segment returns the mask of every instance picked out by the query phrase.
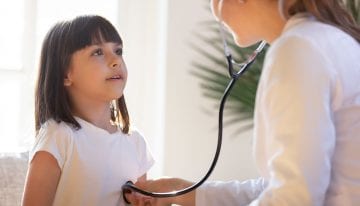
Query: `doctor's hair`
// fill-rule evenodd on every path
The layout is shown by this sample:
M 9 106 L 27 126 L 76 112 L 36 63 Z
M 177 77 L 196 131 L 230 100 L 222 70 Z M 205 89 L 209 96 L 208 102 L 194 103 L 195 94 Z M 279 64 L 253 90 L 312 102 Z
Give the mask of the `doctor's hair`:
M 81 127 L 72 114 L 70 97 L 64 85 L 64 80 L 68 71 L 73 54 L 77 51 L 91 45 L 106 42 L 112 42 L 122 44 L 122 40 L 116 29 L 109 21 L 102 17 L 94 15 L 86 15 L 77 17 L 71 20 L 60 22 L 54 25 L 46 35 L 42 45 L 39 68 L 35 92 L 35 129 L 37 134 L 43 123 L 50 119 L 53 119 L 58 122 L 62 121 L 70 124 L 76 129 L 80 129 Z M 113 102 L 111 109 L 111 121 L 121 127 L 122 131 L 127 134 L 129 133 L 130 123 L 124 96 L 123 96 Z
M 344 0 L 296 0 L 290 7 L 287 11 L 284 11 L 285 16 L 289 17 L 301 12 L 308 12 L 315 16 L 319 21 L 335 26 L 352 36 L 356 40 L 360 43 L 360 26 L 356 22 L 351 14 L 347 10 L 344 3 Z

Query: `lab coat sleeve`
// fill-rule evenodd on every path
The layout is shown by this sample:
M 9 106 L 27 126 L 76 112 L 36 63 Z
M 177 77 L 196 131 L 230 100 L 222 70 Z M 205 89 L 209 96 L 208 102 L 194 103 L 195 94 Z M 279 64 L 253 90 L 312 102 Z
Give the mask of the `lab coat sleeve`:
M 331 169 L 331 159 L 335 145 L 335 129 L 333 123 L 333 116 L 331 107 L 332 89 L 335 75 L 327 57 L 316 47 L 316 43 L 302 37 L 290 36 L 272 48 L 269 52 L 264 67 L 263 90 L 261 96 L 260 109 L 263 113 L 264 117 L 266 136 L 266 154 L 269 179 L 268 185 L 258 198 L 252 202 L 251 206 L 265 205 L 270 206 L 298 206 L 311 205 L 318 206 L 323 205 L 326 192 L 329 185 Z
M 263 190 L 266 185 L 266 181 L 262 178 L 258 178 L 260 179 L 249 180 L 241 182 L 237 181 L 223 182 L 217 181 L 204 183 L 203 185 L 196 190 L 196 206 L 209 206 L 232 205 L 247 205 L 253 200 L 258 197 L 258 196 Z

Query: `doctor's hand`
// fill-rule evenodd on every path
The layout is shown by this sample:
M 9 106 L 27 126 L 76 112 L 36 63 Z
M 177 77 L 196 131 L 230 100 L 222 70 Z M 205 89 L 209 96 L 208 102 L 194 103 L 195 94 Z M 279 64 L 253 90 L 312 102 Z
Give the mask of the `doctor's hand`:
M 172 204 L 176 204 L 186 206 L 195 206 L 195 191 L 191 192 L 180 196 L 165 198 L 156 198 L 145 196 L 135 192 L 130 193 L 125 195 L 127 199 L 133 206 L 167 206 Z M 182 179 L 176 178 L 162 178 L 155 180 L 150 180 L 138 182 L 135 184 L 138 188 L 153 192 L 169 192 L 183 189 L 192 185 L 193 183 Z

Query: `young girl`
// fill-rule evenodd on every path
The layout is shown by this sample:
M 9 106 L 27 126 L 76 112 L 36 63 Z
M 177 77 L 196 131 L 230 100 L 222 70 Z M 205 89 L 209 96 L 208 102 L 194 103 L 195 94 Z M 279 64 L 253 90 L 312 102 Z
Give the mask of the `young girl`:
M 127 78 L 127 70 L 122 56 L 123 48 L 122 40 L 113 25 L 105 19 L 99 16 L 81 16 L 71 20 L 58 23 L 48 33 L 43 44 L 41 55 L 40 68 L 35 96 L 36 142 L 30 154 L 30 163 L 22 202 L 24 206 L 33 205 L 40 206 L 44 205 L 75 206 L 124 205 L 121 193 L 121 187 L 127 180 L 142 181 L 146 180 L 146 173 L 153 164 L 153 159 L 141 134 L 131 129 L 123 92 Z
M 342 0 L 212 0 L 212 7 L 215 17 L 229 29 L 238 45 L 247 46 L 265 40 L 271 45 L 267 52 L 257 93 L 254 123 L 254 148 L 255 160 L 261 177 L 257 180 L 222 182 L 208 182 L 193 192 L 175 198 L 155 199 L 147 203 L 154 205 L 168 205 L 173 202 L 182 205 L 213 206 L 247 205 L 280 206 L 319 206 L 360 205 L 360 74 L 360 29 L 351 16 L 345 11 Z M 184 180 L 171 178 L 137 184 L 141 187 L 151 191 L 163 192 L 183 188 L 192 184 Z M 133 195 L 127 195 L 128 199 L 138 205 L 144 202 Z

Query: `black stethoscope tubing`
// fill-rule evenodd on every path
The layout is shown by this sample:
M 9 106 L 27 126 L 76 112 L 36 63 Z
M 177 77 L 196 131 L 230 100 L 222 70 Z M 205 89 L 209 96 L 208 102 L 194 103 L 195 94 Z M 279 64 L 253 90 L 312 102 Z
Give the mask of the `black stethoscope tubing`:
M 199 181 L 191 186 L 188 187 L 181 190 L 169 192 L 162 193 L 158 192 L 151 192 L 143 190 L 138 188 L 130 181 L 126 182 L 122 187 L 123 195 L 125 202 L 130 203 L 126 199 L 125 194 L 132 191 L 137 192 L 143 195 L 148 196 L 159 198 L 173 197 L 185 194 L 194 190 L 204 183 L 208 178 L 211 174 L 215 167 L 219 157 L 221 149 L 222 144 L 223 128 L 223 112 L 226 100 L 229 95 L 231 90 L 239 77 L 250 67 L 255 60 L 257 55 L 260 53 L 265 45 L 265 42 L 261 42 L 260 45 L 248 59 L 245 63 L 241 64 L 236 63 L 233 59 L 229 51 L 228 53 L 226 42 L 225 43 L 225 53 L 227 61 L 228 67 L 228 71 L 231 79 L 226 88 L 222 97 L 219 109 L 218 126 L 218 138 L 216 151 L 213 160 L 209 169 L 205 176 Z M 233 64 L 237 64 L 240 68 L 237 72 L 233 68 Z

